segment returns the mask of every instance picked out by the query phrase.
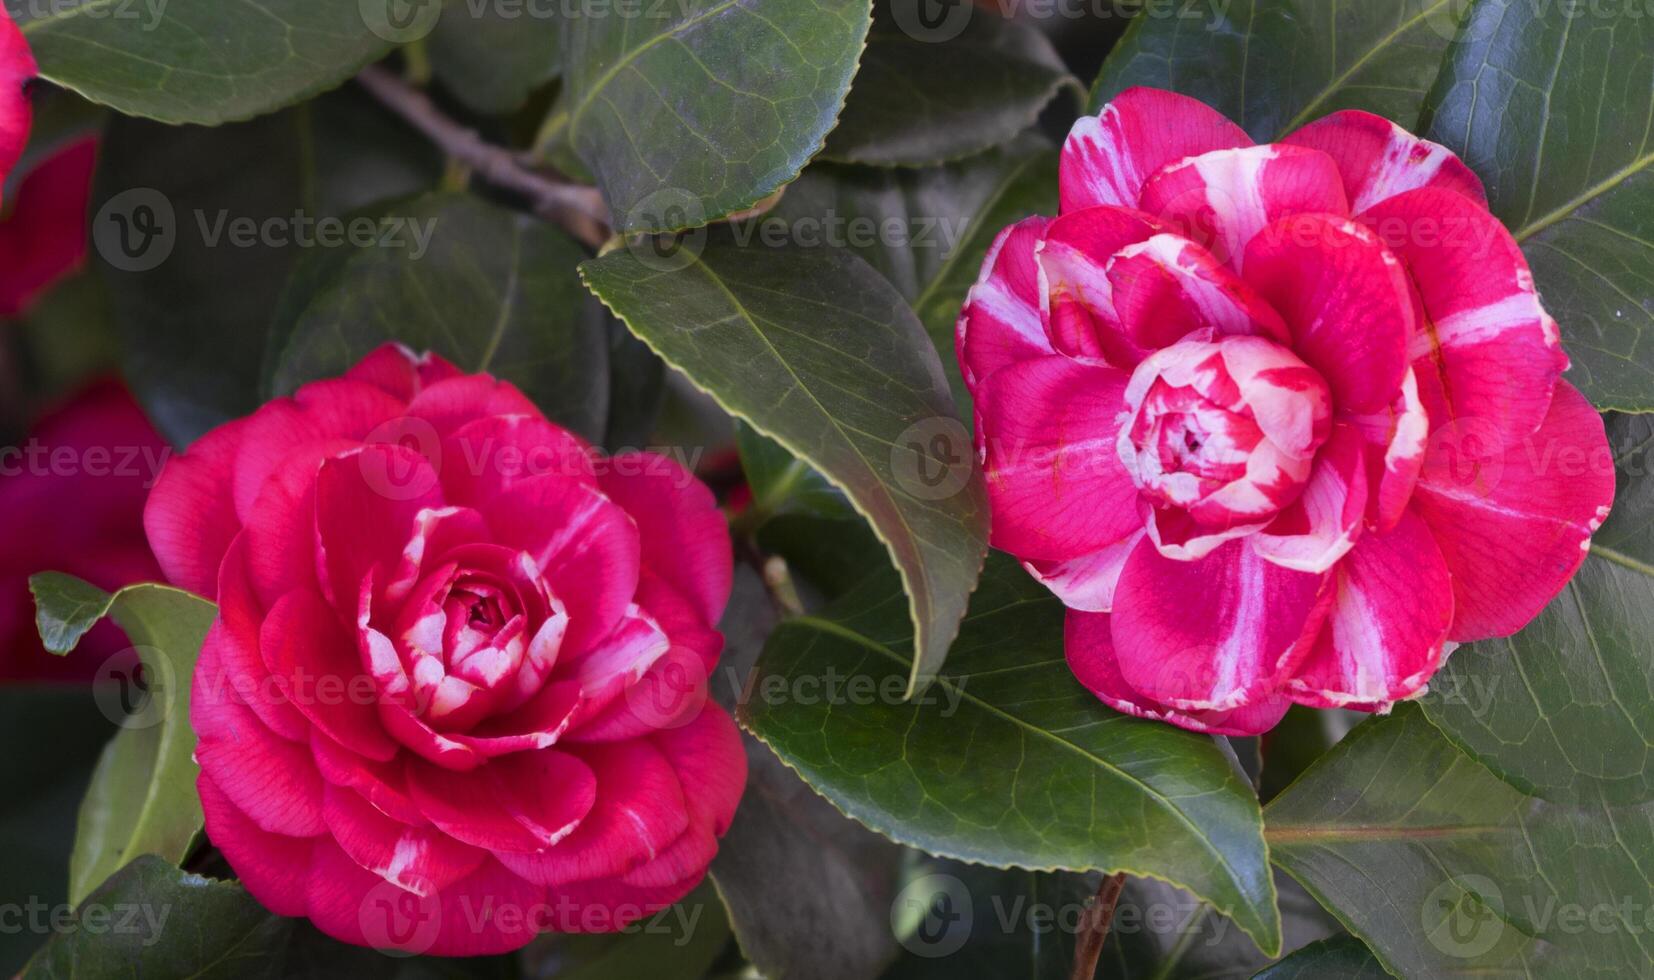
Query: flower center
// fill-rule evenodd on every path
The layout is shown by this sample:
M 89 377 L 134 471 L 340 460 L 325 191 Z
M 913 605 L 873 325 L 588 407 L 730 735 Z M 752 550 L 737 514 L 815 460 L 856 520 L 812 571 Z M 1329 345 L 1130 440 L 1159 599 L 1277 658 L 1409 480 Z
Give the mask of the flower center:
M 1192 539 L 1216 535 L 1211 546 L 1260 526 L 1298 497 L 1309 477 L 1315 454 L 1330 433 L 1330 391 L 1322 378 L 1292 352 L 1271 340 L 1250 336 L 1214 338 L 1205 330 L 1144 359 L 1135 370 L 1126 391 L 1126 416 L 1117 441 L 1119 457 L 1177 557 L 1197 557 L 1209 550 L 1184 548 Z

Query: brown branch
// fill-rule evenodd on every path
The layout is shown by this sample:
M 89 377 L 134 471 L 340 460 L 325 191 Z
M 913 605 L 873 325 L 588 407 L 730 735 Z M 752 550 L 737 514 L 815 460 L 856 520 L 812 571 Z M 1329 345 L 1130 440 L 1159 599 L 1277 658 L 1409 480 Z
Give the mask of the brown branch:
M 365 67 L 356 80 L 381 103 L 427 137 L 452 159 L 460 162 L 489 183 L 522 195 L 529 200 L 536 214 L 557 223 L 575 237 L 595 249 L 608 239 L 609 215 L 596 188 L 559 181 L 525 164 L 522 153 L 486 142 L 477 133 L 445 115 L 428 96 L 382 66 Z
M 1069 980 L 1093 980 L 1126 879 L 1125 873 L 1121 872 L 1105 877 L 1094 899 L 1087 907 L 1080 921 L 1074 961 Z

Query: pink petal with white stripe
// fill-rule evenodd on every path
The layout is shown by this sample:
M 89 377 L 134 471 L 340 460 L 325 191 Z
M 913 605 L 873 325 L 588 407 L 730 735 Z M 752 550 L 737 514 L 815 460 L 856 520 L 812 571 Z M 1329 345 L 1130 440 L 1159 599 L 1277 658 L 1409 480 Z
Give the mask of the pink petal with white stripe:
M 1333 573 L 1336 598 L 1310 654 L 1287 684 L 1287 692 L 1297 702 L 1320 708 L 1360 706 L 1367 710 L 1415 695 L 1438 669 L 1454 608 L 1452 584 L 1448 569 L 1425 523 L 1408 512 L 1390 532 L 1366 534 Z
M 1096 552 L 1066 561 L 1051 561 L 1031 560 L 1023 562 L 1023 567 L 1071 609 L 1095 612 L 1109 612 L 1113 606 L 1115 589 L 1126 560 L 1146 531 L 1139 530 Z
M 1284 568 L 1313 573 L 1326 571 L 1348 554 L 1361 534 L 1369 492 L 1363 439 L 1354 426 L 1341 422 L 1334 425 L 1332 435 L 1319 454 L 1309 480 L 1299 498 L 1286 508 L 1271 524 L 1246 541 L 1261 556 Z
M 980 382 L 1004 365 L 1053 353 L 1041 315 L 1042 291 L 1034 251 L 1044 234 L 1050 219 L 1034 215 L 1002 230 L 987 253 L 977 280 L 968 294 L 955 326 L 956 352 L 966 386 L 973 394 Z
M 1159 228 L 1138 212 L 1121 208 L 1101 207 L 1067 213 L 1050 223 L 1035 251 L 1039 271 L 1040 311 L 1052 348 L 1069 356 L 1105 360 L 1116 366 L 1128 367 L 1140 360 L 1145 351 L 1122 331 L 1114 311 L 1108 267 L 1111 257 L 1125 247 L 1148 240 Z
M 488 852 L 461 843 L 430 826 L 412 827 L 386 816 L 353 791 L 330 785 L 325 792 L 324 813 L 330 835 L 358 865 L 383 879 L 422 896 L 433 894 L 474 871 L 488 856 Z
M 595 485 L 594 450 L 586 441 L 537 415 L 488 416 L 465 424 L 441 441 L 444 465 L 440 469 L 445 499 L 454 503 L 474 507 L 525 479 L 548 474 L 562 475 Z
M 1063 146 L 1060 164 L 1060 196 L 1062 213 L 1103 205 L 1136 207 L 1145 183 L 1162 168 L 1182 159 L 1211 151 L 1253 145 L 1246 133 L 1217 111 L 1193 98 L 1162 90 L 1135 87 L 1122 92 L 1096 115 L 1077 120 Z
M 1135 489 L 1116 452 L 1116 433 L 1124 407 L 1125 374 L 1109 367 L 1079 363 L 1058 355 L 1024 362 L 998 371 L 980 391 L 978 444 L 990 490 L 992 544 L 1025 559 L 1067 560 L 1089 554 L 1140 528 Z
M 428 822 L 409 796 L 400 761 L 375 762 L 348 750 L 319 731 L 312 729 L 310 739 L 312 756 L 321 775 L 327 783 L 352 790 L 381 812 L 402 823 L 416 825 Z
M 599 790 L 597 779 L 590 767 L 573 755 L 554 748 L 508 755 L 491 760 L 487 766 L 468 772 L 457 772 L 416 760 L 408 760 L 406 774 L 412 799 L 431 822 L 454 839 L 498 853 L 537 853 L 567 838 L 592 810 Z
M 1070 609 L 1065 620 L 1064 646 L 1067 663 L 1078 681 L 1111 708 L 1133 716 L 1167 722 L 1189 730 L 1229 736 L 1256 735 L 1273 728 L 1292 704 L 1286 697 L 1271 696 L 1251 705 L 1227 711 L 1182 711 L 1143 697 L 1126 682 L 1121 674 L 1114 647 L 1111 617 L 1105 613 L 1093 613 Z
M 1508 635 L 1525 626 L 1560 591 L 1582 563 L 1592 535 L 1608 514 L 1616 492 L 1614 472 L 1602 420 L 1583 395 L 1566 382 L 1558 382 L 1544 425 L 1500 455 L 1468 462 L 1441 443 L 1434 443 L 1426 457 L 1413 505 L 1430 528 L 1452 575 L 1456 609 L 1450 640 L 1464 642 Z
M 399 343 L 386 342 L 371 352 L 345 374 L 345 378 L 374 385 L 404 403 L 409 402 L 424 388 L 443 380 L 457 376 L 461 373 L 455 365 L 433 352 L 416 352 Z
M 1168 346 L 1195 330 L 1210 328 L 1215 335 L 1259 335 L 1285 343 L 1291 338 L 1280 315 L 1251 287 L 1200 246 L 1178 235 L 1162 234 L 1120 250 L 1108 263 L 1108 277 L 1113 287 L 1113 310 L 1124 334 L 1140 349 L 1153 350 Z
M 1122 678 L 1143 697 L 1181 710 L 1222 711 L 1257 704 L 1274 694 L 1307 653 L 1331 597 L 1326 576 L 1287 570 L 1260 557 L 1243 541 L 1232 541 L 1196 562 L 1166 558 L 1146 540 L 1130 556 L 1117 588 L 1111 632 Z
M 1377 530 L 1387 531 L 1399 521 L 1412 497 L 1424 457 L 1429 429 L 1429 418 L 1421 400 L 1414 369 L 1409 367 L 1394 403 L 1387 409 L 1375 413 L 1347 415 L 1344 419 L 1359 430 L 1367 444 L 1368 520 Z
M 1425 317 L 1412 339 L 1409 352 L 1436 427 L 1464 418 L 1477 418 L 1497 443 L 1488 450 L 1496 453 L 1537 429 L 1547 413 L 1552 388 L 1567 365 L 1556 324 L 1541 305 L 1528 264 L 1510 233 L 1483 207 L 1458 193 L 1434 188 L 1407 192 L 1384 202 L 1360 216 L 1406 265 Z M 1431 391 L 1443 392 L 1445 404 L 1432 404 Z M 1426 372 L 1440 383 L 1426 384 Z
M 354 638 L 338 621 L 333 609 L 317 594 L 298 589 L 279 600 L 265 619 L 260 632 L 260 648 L 277 690 L 312 724 L 346 748 L 377 761 L 389 761 L 397 752 L 397 743 L 385 734 L 374 707 L 378 693 L 369 676 L 363 673 Z
M 1419 138 L 1386 118 L 1358 110 L 1343 110 L 1308 124 L 1280 141 L 1324 152 L 1336 162 L 1354 211 L 1356 215 L 1392 197 L 1422 187 L 1434 187 L 1456 192 L 1485 206 L 1486 196 L 1481 181 L 1459 158 L 1444 146 Z
M 1348 203 L 1336 166 L 1325 154 L 1297 147 L 1270 145 L 1214 152 L 1183 160 L 1162 171 L 1146 184 L 1138 208 L 1207 248 L 1218 260 L 1241 272 L 1249 244 L 1264 228 L 1285 217 L 1310 213 L 1349 214 Z
M 362 585 L 371 570 L 378 568 L 377 581 L 383 585 L 398 566 L 420 510 L 442 507 L 436 472 L 425 457 L 401 445 L 375 444 L 326 460 L 317 472 L 315 495 L 315 530 L 323 590 L 343 617 L 356 618 Z
M 1253 242 L 1247 254 L 1247 279 L 1283 316 L 1292 334 L 1295 351 L 1328 381 L 1341 413 L 1371 412 L 1391 405 L 1408 367 L 1407 344 L 1418 328 L 1406 274 L 1397 259 L 1386 250 L 1375 234 L 1359 224 L 1331 215 L 1296 215 L 1271 224 Z

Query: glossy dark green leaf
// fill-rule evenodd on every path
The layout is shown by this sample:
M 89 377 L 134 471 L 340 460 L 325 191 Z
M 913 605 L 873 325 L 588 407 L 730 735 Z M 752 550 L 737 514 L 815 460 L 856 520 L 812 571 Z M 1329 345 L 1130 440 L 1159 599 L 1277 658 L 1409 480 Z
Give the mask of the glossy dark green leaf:
M 921 654 L 911 665 L 911 690 L 919 690 L 938 669 L 957 630 L 986 549 L 986 501 L 934 350 L 905 301 L 862 261 L 839 250 L 739 248 L 720 235 L 706 241 L 700 253 L 678 252 L 670 263 L 644 250 L 615 252 L 581 266 L 587 284 L 642 340 L 730 412 L 816 468 L 843 491 L 889 548 L 907 589 Z
M 842 162 L 888 166 L 922 167 L 959 159 L 1009 141 L 1034 123 L 1043 109 L 1063 87 L 1081 88 L 1044 35 L 1035 27 L 976 10 L 959 34 L 941 42 L 903 30 L 881 5 L 839 123 L 829 134 L 823 158 Z
M 189 873 L 154 855 L 139 856 L 89 895 L 76 910 L 75 929 L 58 934 L 31 961 L 22 980 L 61 980 L 131 976 L 183 977 L 230 980 L 277 976 L 278 955 L 287 941 L 295 921 L 270 914 L 238 884 Z
M 631 233 L 692 227 L 750 207 L 793 179 L 820 147 L 840 112 L 870 25 L 870 5 L 864 0 L 768 0 L 761 4 L 719 0 L 640 4 L 641 14 L 574 17 L 563 24 L 564 96 L 542 139 L 567 143 L 597 178 L 620 231 Z
M 1649 636 L 1654 633 L 1654 563 L 1649 562 L 1654 508 L 1648 472 L 1650 422 L 1638 416 L 1616 416 L 1609 421 L 1609 443 L 1618 452 L 1617 499 L 1611 515 L 1595 537 L 1581 570 L 1535 621 L 1513 637 L 1476 643 L 1455 652 L 1432 681 L 1423 705 L 1426 715 L 1462 749 L 1526 793 L 1569 804 L 1600 799 L 1615 805 L 1654 801 L 1654 659 L 1649 656 Z M 1601 466 L 1608 460 L 1568 460 L 1556 458 L 1557 479 L 1569 479 L 1568 466 Z
M 123 373 L 163 435 L 182 445 L 229 418 L 249 412 L 261 402 L 260 372 L 271 318 L 292 265 L 301 255 L 318 251 L 317 222 L 426 186 L 440 170 L 432 150 L 355 91 L 346 91 L 248 123 L 213 128 L 168 126 L 117 117 L 106 131 L 92 205 L 94 250 L 111 293 L 117 326 L 125 347 Z
M 1513 231 L 1528 257 L 1545 303 L 1558 322 L 1574 367 L 1568 376 L 1601 409 L 1654 411 L 1654 287 L 1654 125 L 1654 18 L 1632 5 L 1537 3 L 1526 0 L 1475 0 L 1431 97 L 1428 135 L 1458 152 L 1485 181 L 1493 210 Z
M 595 441 L 603 437 L 608 399 L 608 335 L 598 310 L 582 290 L 575 269 L 585 252 L 553 225 L 531 216 L 507 211 L 466 194 L 440 192 L 394 206 L 397 241 L 360 248 L 340 265 L 289 327 L 273 327 L 290 335 L 275 363 L 273 389 L 286 395 L 307 381 L 341 374 L 378 346 L 393 339 L 415 350 L 433 350 L 468 371 L 488 372 L 519 385 L 550 417 Z
M 182 860 L 203 821 L 196 791 L 195 736 L 189 724 L 189 684 L 200 648 L 217 610 L 210 602 L 175 588 L 152 584 L 131 585 L 111 595 L 61 573 L 42 573 L 31 578 L 43 641 L 64 653 L 99 619 L 108 614 L 126 633 L 143 664 L 141 674 L 130 664 L 104 707 L 131 709 L 120 721 L 122 729 L 103 751 L 81 807 L 70 876 L 71 900 L 78 902 L 106 878 L 141 853 L 154 853 L 174 862 Z
M 389 0 L 320 3 L 302 0 L 71 0 L 61 3 L 16 5 L 22 30 L 45 78 L 126 114 L 172 123 L 216 124 L 244 120 L 303 100 L 337 85 L 391 49 L 393 38 L 374 33 L 369 23 L 376 4 L 389 9 Z
M 1279 950 L 1281 931 L 1254 795 L 1210 738 L 1113 713 L 1073 679 L 1063 655 L 1063 606 L 1006 556 L 992 556 L 942 677 L 914 704 L 896 698 L 911 661 L 912 635 L 893 576 L 873 575 L 821 615 L 786 620 L 771 636 L 744 707 L 743 723 L 843 811 L 883 834 L 931 853 L 996 866 L 1148 873 L 1176 882 L 1210 901 L 1268 950 Z
M 457 0 L 444 6 L 443 13 L 426 42 L 431 65 L 437 79 L 472 110 L 485 114 L 502 116 L 521 107 L 533 91 L 552 80 L 560 69 L 560 31 L 557 5 L 546 3 L 509 3 L 486 0 Z
M 612 451 L 644 447 L 651 437 L 661 413 L 666 393 L 664 363 L 618 321 L 594 302 L 594 315 L 604 322 L 609 341 L 609 415 L 603 444 Z
M 1554 977 L 1642 975 L 1650 962 L 1648 866 L 1654 859 L 1654 806 L 1611 808 L 1596 802 L 1576 808 L 1544 802 L 1522 793 L 1459 751 L 1411 704 L 1402 704 L 1388 717 L 1375 718 L 1358 727 L 1264 811 L 1272 859 L 1302 883 L 1398 977 L 1523 976 Z
M 1350 936 L 1339 936 L 1309 945 L 1256 974 L 1256 980 L 1386 980 L 1389 976 L 1370 951 L 1361 941 Z
M 903 849 L 849 819 L 816 794 L 762 744 L 744 734 L 749 769 L 746 792 L 710 870 L 742 952 L 763 976 L 810 980 L 876 976 L 898 951 L 889 926 L 889 909 L 896 892 Z M 732 596 L 720 627 L 727 640 L 711 693 L 726 708 L 734 708 L 778 614 L 761 581 L 749 568 L 738 568 Z
M 1345 109 L 1361 109 L 1382 115 L 1413 128 L 1465 5 L 1462 0 L 1191 0 L 1187 3 L 1161 4 L 1140 14 L 1109 57 L 1091 92 L 1093 112 L 1127 88 L 1140 85 L 1172 90 L 1203 100 L 1239 123 L 1256 140 L 1270 142 L 1317 118 Z
M 763 244 L 771 234 L 808 244 L 824 243 L 852 250 L 881 273 L 914 307 L 939 353 L 962 418 L 969 416 L 970 406 L 954 352 L 954 329 L 960 310 L 993 241 L 1003 228 L 1032 214 L 1054 215 L 1057 207 L 1057 153 L 1045 139 L 1031 135 L 950 165 L 920 169 L 886 169 L 817 163 L 789 188 L 773 211 L 752 223 L 754 239 Z

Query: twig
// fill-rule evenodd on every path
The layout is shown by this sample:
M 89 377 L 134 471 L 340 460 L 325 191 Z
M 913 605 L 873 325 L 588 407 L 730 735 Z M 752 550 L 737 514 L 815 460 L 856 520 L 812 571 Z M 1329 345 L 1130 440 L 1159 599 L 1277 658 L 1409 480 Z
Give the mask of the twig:
M 525 165 L 520 152 L 485 142 L 477 133 L 445 115 L 428 96 L 382 66 L 368 66 L 356 77 L 360 84 L 381 103 L 425 135 L 452 159 L 461 162 L 485 181 L 522 195 L 530 201 L 536 214 L 553 221 L 595 250 L 608 238 L 609 216 L 599 193 L 594 187 L 560 182 Z
M 1073 967 L 1069 980 L 1092 980 L 1096 973 L 1098 963 L 1109 932 L 1126 879 L 1125 873 L 1121 872 L 1105 877 L 1093 901 L 1086 909 L 1080 921 Z

